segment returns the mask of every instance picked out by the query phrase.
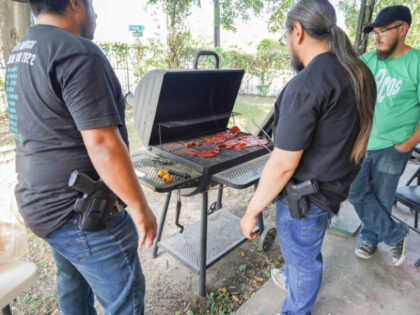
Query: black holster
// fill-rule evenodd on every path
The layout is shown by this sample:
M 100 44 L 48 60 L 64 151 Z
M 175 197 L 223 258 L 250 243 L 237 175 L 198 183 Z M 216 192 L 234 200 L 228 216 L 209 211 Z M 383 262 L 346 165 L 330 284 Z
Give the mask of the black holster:
M 318 184 L 316 180 L 307 180 L 297 184 L 290 180 L 287 184 L 284 190 L 288 203 L 290 214 L 293 218 L 298 218 L 306 217 L 310 204 L 307 196 L 318 192 L 319 190 Z
M 118 200 L 117 196 L 109 189 L 101 179 L 95 181 L 82 172 L 77 171 L 73 171 L 70 177 L 68 185 L 73 188 L 83 193 L 82 197 L 77 199 L 74 206 L 75 212 L 80 213 L 80 216 L 78 224 L 79 229 L 85 231 L 98 231 L 104 228 L 106 222 L 114 209 L 116 209 L 116 203 Z
M 104 228 L 105 224 L 109 217 L 115 206 L 116 199 L 111 198 L 106 200 L 90 197 L 83 197 L 76 200 L 74 207 L 75 211 L 80 214 L 78 225 L 79 229 L 85 231 L 98 231 Z

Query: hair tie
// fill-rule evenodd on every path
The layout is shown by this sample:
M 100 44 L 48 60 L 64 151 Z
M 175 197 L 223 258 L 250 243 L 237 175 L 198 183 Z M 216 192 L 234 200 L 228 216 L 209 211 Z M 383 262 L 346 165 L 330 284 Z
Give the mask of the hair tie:
M 331 33 L 332 26 L 333 27 L 336 25 L 334 23 L 330 25 L 327 27 L 327 32 L 328 34 Z

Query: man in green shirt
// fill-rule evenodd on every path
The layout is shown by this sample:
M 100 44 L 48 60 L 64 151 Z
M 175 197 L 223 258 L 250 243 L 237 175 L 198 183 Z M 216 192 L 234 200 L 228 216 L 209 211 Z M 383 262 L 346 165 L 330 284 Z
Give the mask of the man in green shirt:
M 372 33 L 377 49 L 360 57 L 373 73 L 377 84 L 377 97 L 373 125 L 369 140 L 367 156 L 361 167 L 358 175 L 352 184 L 348 198 L 355 208 L 363 223 L 360 235 L 361 241 L 355 251 L 356 256 L 363 259 L 370 259 L 376 251 L 378 243 L 382 241 L 391 247 L 393 254 L 393 266 L 400 266 L 406 258 L 408 228 L 406 224 L 394 221 L 391 217 L 394 196 L 400 176 L 403 172 L 413 147 L 420 142 L 420 128 L 417 127 L 420 116 L 420 51 L 405 44 L 405 39 L 411 24 L 411 16 L 409 8 L 401 5 L 386 7 L 379 13 L 374 22 L 363 29 L 365 33 Z

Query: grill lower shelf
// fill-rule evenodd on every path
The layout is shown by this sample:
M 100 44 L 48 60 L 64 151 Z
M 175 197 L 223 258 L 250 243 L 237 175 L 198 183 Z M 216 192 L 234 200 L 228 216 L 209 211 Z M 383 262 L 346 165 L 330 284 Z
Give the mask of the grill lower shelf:
M 208 216 L 207 245 L 207 252 L 206 269 L 246 240 L 245 236 L 242 234 L 240 226 L 240 219 L 223 208 Z M 200 269 L 200 220 L 185 228 L 182 234 L 178 232 L 163 241 L 159 242 L 158 246 L 172 255 L 193 271 L 198 274 Z M 254 232 L 258 231 L 257 227 Z

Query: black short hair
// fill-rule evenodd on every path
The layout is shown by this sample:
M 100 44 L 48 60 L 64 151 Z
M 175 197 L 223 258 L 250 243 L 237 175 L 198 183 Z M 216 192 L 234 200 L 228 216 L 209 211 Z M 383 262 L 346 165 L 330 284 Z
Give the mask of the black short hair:
M 29 0 L 32 12 L 36 16 L 43 13 L 51 13 L 59 15 L 64 13 L 69 3 L 69 0 Z M 81 0 L 85 3 L 86 3 L 86 0 Z

